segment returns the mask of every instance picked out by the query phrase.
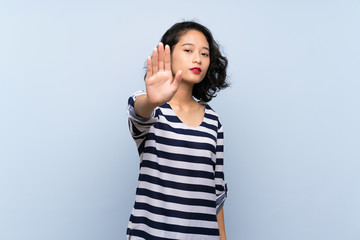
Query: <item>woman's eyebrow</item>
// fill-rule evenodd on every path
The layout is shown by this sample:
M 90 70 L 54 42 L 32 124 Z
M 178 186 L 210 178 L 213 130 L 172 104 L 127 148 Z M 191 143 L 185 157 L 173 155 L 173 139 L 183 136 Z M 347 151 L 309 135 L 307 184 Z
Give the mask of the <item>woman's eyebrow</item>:
M 192 46 L 196 46 L 194 44 L 190 43 L 185 43 L 182 45 L 181 46 L 191 45 Z M 209 48 L 207 47 L 203 47 L 203 49 L 205 49 L 209 51 Z

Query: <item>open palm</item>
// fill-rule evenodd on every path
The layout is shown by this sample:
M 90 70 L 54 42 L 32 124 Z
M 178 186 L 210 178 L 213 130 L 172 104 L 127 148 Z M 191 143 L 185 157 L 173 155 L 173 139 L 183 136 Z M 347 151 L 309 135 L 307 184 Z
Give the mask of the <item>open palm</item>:
M 178 88 L 181 80 L 181 71 L 178 71 L 174 78 L 171 68 L 171 59 L 170 48 L 167 44 L 164 49 L 164 44 L 159 42 L 158 49 L 154 48 L 153 53 L 152 60 L 149 56 L 147 59 L 147 70 L 145 82 L 146 86 L 147 97 L 149 102 L 154 105 L 159 106 L 171 100 Z

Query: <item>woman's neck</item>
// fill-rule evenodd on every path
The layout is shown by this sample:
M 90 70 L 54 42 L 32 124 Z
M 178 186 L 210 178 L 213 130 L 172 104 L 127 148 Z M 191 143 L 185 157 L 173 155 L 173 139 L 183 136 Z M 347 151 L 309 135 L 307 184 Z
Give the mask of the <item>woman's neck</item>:
M 183 107 L 188 108 L 193 106 L 195 106 L 193 105 L 198 103 L 194 100 L 192 95 L 193 85 L 182 82 L 179 87 L 177 91 L 169 103 L 172 104 Z

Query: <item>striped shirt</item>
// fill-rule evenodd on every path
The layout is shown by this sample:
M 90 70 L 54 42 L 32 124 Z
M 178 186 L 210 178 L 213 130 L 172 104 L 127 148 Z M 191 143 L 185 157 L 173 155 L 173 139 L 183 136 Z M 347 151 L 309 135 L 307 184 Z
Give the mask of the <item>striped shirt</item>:
M 149 119 L 143 119 L 136 115 L 134 109 L 134 103 L 137 97 L 145 92 L 138 92 L 129 98 L 128 106 L 129 128 L 137 147 L 140 158 L 140 170 L 135 202 L 127 229 L 127 239 L 136 240 L 140 239 L 153 240 L 172 240 L 176 239 L 187 240 L 198 240 L 202 239 L 211 240 L 219 240 L 219 230 L 216 215 L 222 207 L 227 195 L 227 189 L 223 171 L 223 128 L 216 113 L 206 103 L 204 117 L 202 123 L 196 127 L 187 126 L 177 117 L 168 102 L 156 108 Z

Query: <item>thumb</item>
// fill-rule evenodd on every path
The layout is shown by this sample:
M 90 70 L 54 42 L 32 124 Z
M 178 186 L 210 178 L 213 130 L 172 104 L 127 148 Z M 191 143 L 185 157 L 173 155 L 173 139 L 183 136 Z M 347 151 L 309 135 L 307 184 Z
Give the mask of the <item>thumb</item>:
M 182 72 L 180 69 L 176 74 L 173 81 L 171 87 L 172 85 L 173 90 L 175 91 L 177 90 L 182 79 L 181 76 L 182 76 Z

